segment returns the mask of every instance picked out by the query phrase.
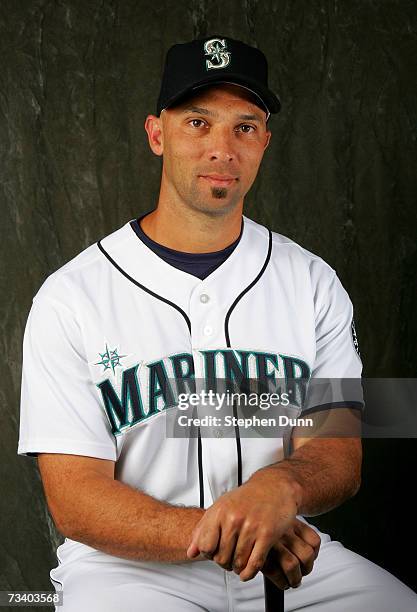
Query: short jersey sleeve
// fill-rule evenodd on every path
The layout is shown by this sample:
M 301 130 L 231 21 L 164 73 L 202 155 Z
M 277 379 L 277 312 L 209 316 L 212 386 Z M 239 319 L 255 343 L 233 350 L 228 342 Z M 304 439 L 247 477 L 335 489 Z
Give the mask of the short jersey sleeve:
M 116 460 L 116 442 L 106 415 L 100 405 L 85 356 L 80 328 L 75 315 L 62 299 L 58 300 L 43 293 L 35 297 L 26 324 L 23 343 L 23 357 L 18 455 L 35 456 L 38 452 L 76 454 L 112 460 Z
M 361 381 L 362 365 L 354 323 L 353 314 L 353 306 L 348 294 L 341 283 L 333 269 L 325 283 L 322 282 L 315 295 L 315 331 L 316 353 L 306 400 L 302 412 L 319 410 L 327 407 L 338 406 L 347 406 L 363 409 L 363 395 Z

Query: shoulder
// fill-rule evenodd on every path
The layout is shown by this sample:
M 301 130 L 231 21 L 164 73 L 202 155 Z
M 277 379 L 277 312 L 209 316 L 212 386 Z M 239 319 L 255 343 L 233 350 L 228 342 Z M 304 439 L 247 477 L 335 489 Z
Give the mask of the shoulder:
M 327 279 L 329 283 L 336 274 L 335 270 L 321 257 L 305 248 L 301 245 L 290 238 L 280 233 L 270 230 L 266 227 L 244 216 L 245 226 L 249 232 L 260 239 L 263 235 L 264 242 L 269 237 L 270 232 L 271 240 L 270 264 L 281 268 L 286 268 L 297 274 L 308 273 L 312 280 L 318 281 Z
M 130 221 L 119 228 L 90 245 L 58 269 L 50 274 L 43 282 L 34 296 L 33 301 L 46 299 L 58 301 L 68 305 L 74 294 L 80 291 L 83 287 L 87 288 L 91 284 L 96 284 L 100 277 L 100 271 L 107 266 L 106 261 L 98 245 L 102 242 L 115 248 L 119 245 L 123 249 L 123 244 L 128 235 Z

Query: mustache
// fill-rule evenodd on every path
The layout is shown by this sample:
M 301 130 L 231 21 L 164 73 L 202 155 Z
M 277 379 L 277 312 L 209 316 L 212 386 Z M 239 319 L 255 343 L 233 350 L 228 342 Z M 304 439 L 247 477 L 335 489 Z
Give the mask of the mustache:
M 216 168 L 212 167 L 200 170 L 198 170 L 196 174 L 199 175 L 217 174 L 218 175 L 231 175 L 237 178 L 240 178 L 240 173 L 232 167 L 228 166 L 228 167 L 221 168 Z

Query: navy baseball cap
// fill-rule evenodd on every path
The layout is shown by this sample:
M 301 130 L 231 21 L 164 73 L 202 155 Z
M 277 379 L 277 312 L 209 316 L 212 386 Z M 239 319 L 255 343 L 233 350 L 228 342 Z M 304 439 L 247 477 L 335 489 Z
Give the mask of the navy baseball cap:
M 267 120 L 271 113 L 278 113 L 281 107 L 281 102 L 277 95 L 268 88 L 268 67 L 265 55 L 258 49 L 242 42 L 222 35 L 211 35 L 184 43 L 174 45 L 167 50 L 160 92 L 157 103 L 157 117 L 162 110 L 180 101 L 195 90 L 201 87 L 217 83 L 230 83 L 238 85 L 250 91 L 255 97 L 259 105 L 267 114 Z

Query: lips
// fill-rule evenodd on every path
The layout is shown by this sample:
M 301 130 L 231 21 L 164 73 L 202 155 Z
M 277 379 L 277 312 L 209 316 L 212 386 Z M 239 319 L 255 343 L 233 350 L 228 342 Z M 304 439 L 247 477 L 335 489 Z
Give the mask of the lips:
M 232 184 L 237 178 L 230 175 L 210 174 L 205 175 L 200 175 L 200 179 L 201 177 L 211 184 L 219 186 L 227 186 Z

